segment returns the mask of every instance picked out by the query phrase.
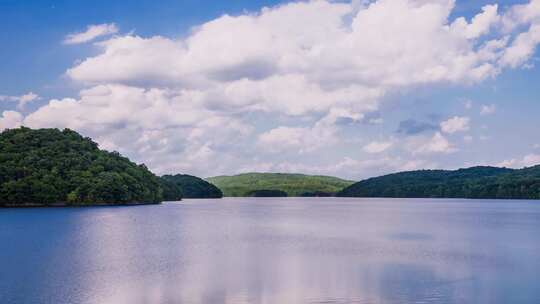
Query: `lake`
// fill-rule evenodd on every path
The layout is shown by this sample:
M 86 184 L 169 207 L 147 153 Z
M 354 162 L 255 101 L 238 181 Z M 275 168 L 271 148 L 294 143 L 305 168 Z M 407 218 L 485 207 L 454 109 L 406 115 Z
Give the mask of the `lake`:
M 190 200 L 145 206 L 123 207 L 0 209 L 0 303 L 137 303 L 353 303 L 369 304 L 386 303 L 540 303 L 540 202 L 524 201 L 397 199 L 285 198 L 229 198 L 220 200 Z

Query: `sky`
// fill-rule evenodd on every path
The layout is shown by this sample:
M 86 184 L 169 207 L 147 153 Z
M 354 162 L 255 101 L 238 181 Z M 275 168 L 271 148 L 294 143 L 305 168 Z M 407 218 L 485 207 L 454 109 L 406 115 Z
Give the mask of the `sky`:
M 100 1 L 0 0 L 0 130 L 22 126 L 34 128 L 70 128 L 96 141 L 102 149 L 119 152 L 138 163 L 144 163 L 157 174 L 184 173 L 205 177 L 246 172 L 289 172 L 330 175 L 351 179 L 360 179 L 399 171 L 423 169 L 453 169 L 478 165 L 488 165 L 518 168 L 540 164 L 540 77 L 538 45 L 540 41 L 540 0 L 500 1 L 405 0 L 301 1 L 240 0 L 234 1 Z

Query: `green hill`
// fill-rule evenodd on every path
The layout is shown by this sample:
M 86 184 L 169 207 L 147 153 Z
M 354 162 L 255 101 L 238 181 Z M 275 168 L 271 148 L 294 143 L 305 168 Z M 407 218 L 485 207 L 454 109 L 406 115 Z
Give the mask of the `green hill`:
M 162 177 L 160 179 L 160 185 L 163 191 L 163 200 L 166 201 L 178 201 L 182 200 L 183 196 L 182 187 Z
M 336 195 L 344 197 L 390 197 L 413 198 L 461 198 L 506 199 L 540 199 L 540 166 L 536 166 L 517 170 L 513 169 L 490 167 L 475 167 L 453 171 L 445 170 L 424 170 L 398 173 L 364 180 L 347 187 Z
M 326 196 L 323 194 L 334 194 L 344 188 L 354 183 L 350 181 L 328 176 L 315 176 L 299 174 L 269 173 L 247 173 L 233 176 L 219 176 L 208 178 L 206 180 L 215 185 L 223 191 L 224 196 L 233 197 L 238 197 L 251 196 L 252 191 L 263 190 L 276 190 L 285 192 L 290 196 Z
M 219 198 L 223 197 L 222 191 L 212 184 L 200 178 L 194 176 L 178 174 L 176 175 L 166 175 L 161 177 L 161 178 L 165 185 L 164 190 L 164 199 L 167 201 L 174 201 L 179 199 L 177 198 Z
M 72 130 L 44 129 L 35 130 L 24 128 L 6 130 L 0 134 L 0 206 L 66 205 L 120 204 L 141 203 L 157 203 L 162 201 L 162 191 L 158 177 L 153 174 L 143 165 L 137 165 L 116 152 L 101 151 L 91 139 L 83 137 Z

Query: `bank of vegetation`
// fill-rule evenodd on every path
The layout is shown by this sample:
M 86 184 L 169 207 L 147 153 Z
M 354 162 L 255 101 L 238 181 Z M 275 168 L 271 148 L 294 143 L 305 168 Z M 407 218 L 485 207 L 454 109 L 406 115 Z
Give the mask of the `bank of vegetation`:
M 254 191 L 265 190 L 272 190 L 284 192 L 290 197 L 313 196 L 332 196 L 339 191 L 355 182 L 329 176 L 319 176 L 299 174 L 275 173 L 246 173 L 232 176 L 219 176 L 208 178 L 207 180 L 222 190 L 224 195 L 228 197 L 244 197 L 253 196 Z
M 364 180 L 354 184 L 340 191 L 337 195 L 344 197 L 384 197 L 407 198 L 460 198 L 483 199 L 540 199 L 540 166 L 521 169 L 512 169 L 483 166 L 456 170 L 423 170 L 397 173 Z
M 138 165 L 116 152 L 108 152 L 99 149 L 96 143 L 72 130 L 44 129 L 35 130 L 24 128 L 6 130 L 0 134 L 0 206 L 65 205 L 88 205 L 121 204 L 158 203 L 162 201 L 162 190 L 159 179 L 143 165 Z
M 214 185 L 198 177 L 190 175 L 180 174 L 175 175 L 163 175 L 161 178 L 166 186 L 164 193 L 164 200 L 169 201 L 174 201 L 183 198 L 205 199 L 208 198 L 222 198 L 223 194 L 221 190 Z

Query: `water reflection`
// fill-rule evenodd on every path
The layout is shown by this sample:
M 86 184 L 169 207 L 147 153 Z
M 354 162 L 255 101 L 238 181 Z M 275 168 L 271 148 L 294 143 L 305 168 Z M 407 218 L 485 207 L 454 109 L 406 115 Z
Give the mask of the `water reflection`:
M 0 251 L 0 303 L 350 303 L 540 303 L 540 291 L 536 289 L 540 267 L 540 247 L 537 237 L 540 226 L 540 205 L 532 202 L 506 202 L 439 200 L 351 200 L 326 198 L 320 199 L 239 199 L 196 201 L 124 208 L 0 210 L 0 242 L 8 245 Z

